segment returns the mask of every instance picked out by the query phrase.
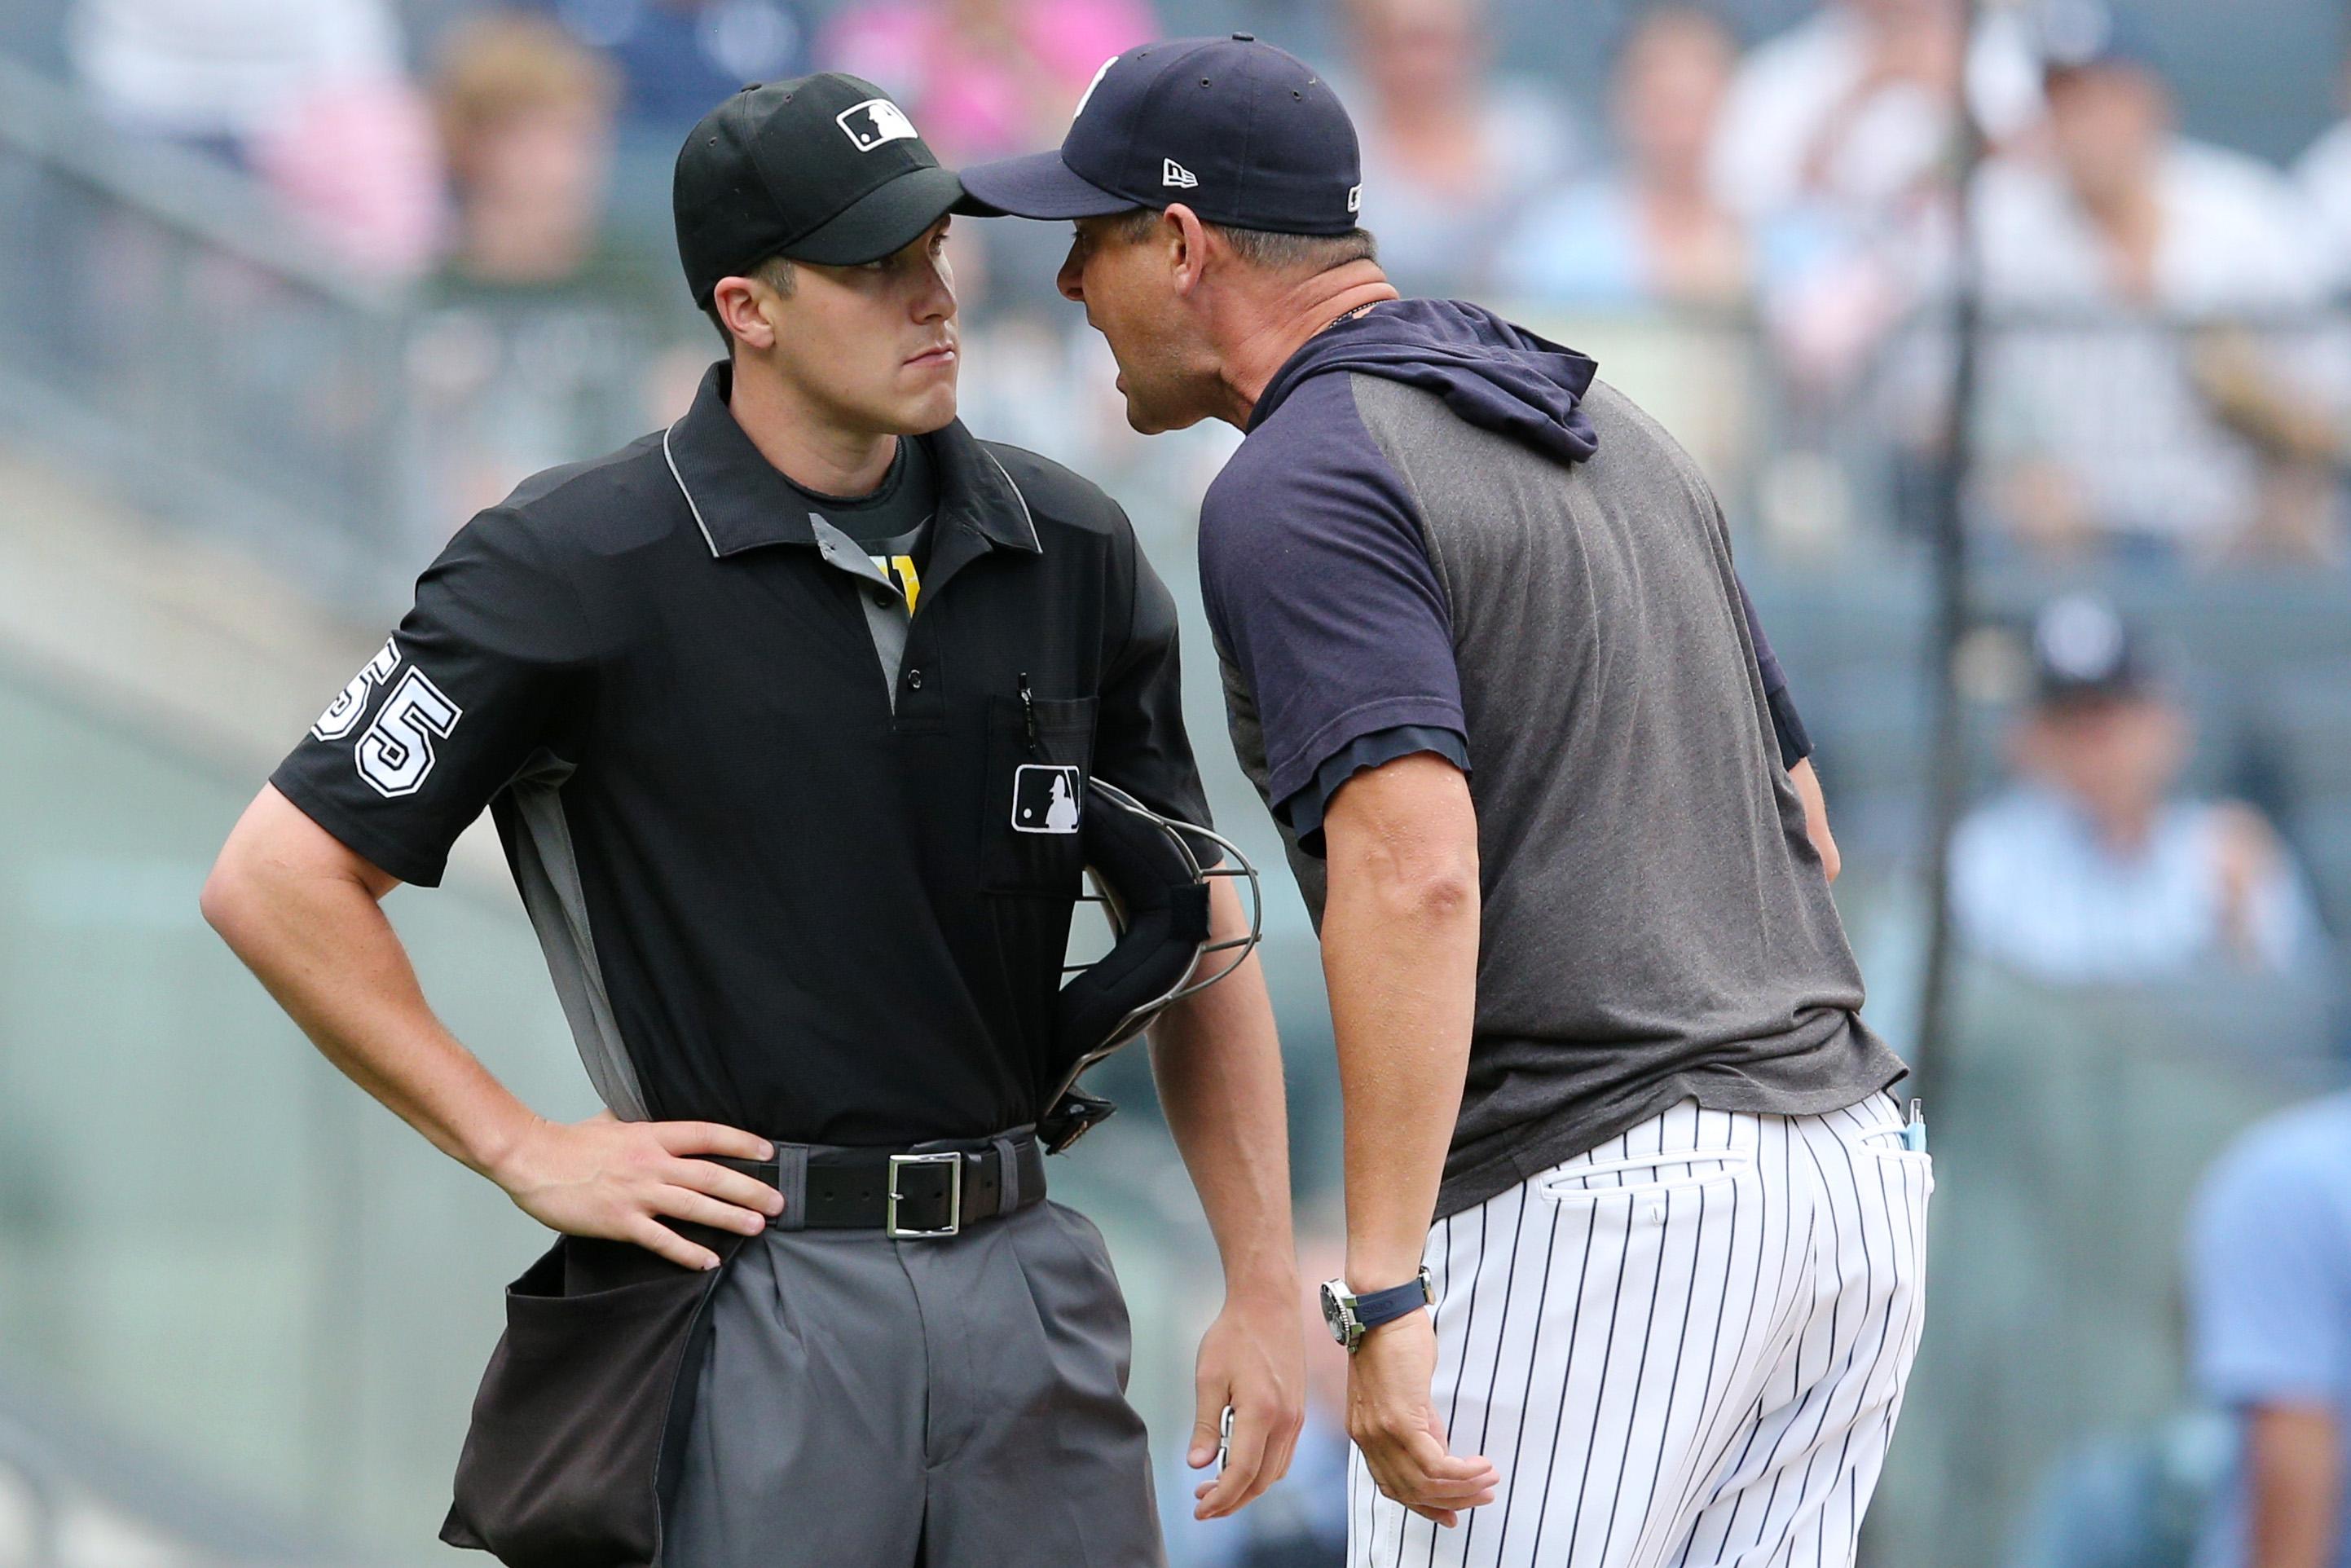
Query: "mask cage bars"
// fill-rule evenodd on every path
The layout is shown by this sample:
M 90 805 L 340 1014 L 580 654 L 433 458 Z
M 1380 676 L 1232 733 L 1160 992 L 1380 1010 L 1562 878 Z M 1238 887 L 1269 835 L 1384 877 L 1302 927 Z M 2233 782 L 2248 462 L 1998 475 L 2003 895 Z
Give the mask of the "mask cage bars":
M 1194 972 L 1211 955 L 1228 952 L 1233 956 L 1215 973 L 1196 980 L 1189 972 L 1166 992 L 1131 1009 L 1102 1044 L 1081 1057 L 1046 1104 L 1056 1103 L 1087 1070 L 1139 1035 L 1160 1012 L 1232 975 L 1261 941 L 1264 909 L 1261 877 L 1256 866 L 1233 841 L 1213 830 L 1171 818 L 1155 811 L 1114 785 L 1098 778 L 1087 781 L 1088 799 L 1136 816 L 1156 827 L 1172 841 L 1194 880 L 1246 880 L 1250 927 L 1245 936 L 1202 943 L 1195 958 Z M 1122 905 L 1090 869 L 1087 876 L 1095 892 L 1079 894 L 1079 901 L 1102 904 L 1115 936 L 1123 936 L 1126 927 Z M 1196 840 L 1221 852 L 1222 863 L 1205 866 L 1191 843 Z M 1064 975 L 1090 969 L 1091 964 L 1063 965 Z

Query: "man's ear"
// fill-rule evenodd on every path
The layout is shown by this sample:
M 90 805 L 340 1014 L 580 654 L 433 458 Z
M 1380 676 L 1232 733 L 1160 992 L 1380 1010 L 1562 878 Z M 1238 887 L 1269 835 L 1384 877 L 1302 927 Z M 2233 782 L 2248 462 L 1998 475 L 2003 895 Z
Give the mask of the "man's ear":
M 764 287 L 752 278 L 731 276 L 721 279 L 714 287 L 713 307 L 734 339 L 743 346 L 763 351 L 775 347 L 776 331 L 762 308 Z
M 1165 209 L 1162 217 L 1166 228 L 1161 237 L 1170 248 L 1170 259 L 1176 292 L 1188 295 L 1204 277 L 1208 261 L 1208 245 L 1206 226 L 1192 209 L 1178 203 Z

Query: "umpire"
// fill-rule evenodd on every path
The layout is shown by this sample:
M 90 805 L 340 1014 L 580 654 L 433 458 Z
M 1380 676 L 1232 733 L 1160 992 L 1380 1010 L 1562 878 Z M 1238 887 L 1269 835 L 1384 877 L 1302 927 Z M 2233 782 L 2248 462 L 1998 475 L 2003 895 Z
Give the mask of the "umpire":
M 961 187 L 879 89 L 825 74 L 743 89 L 695 127 L 676 164 L 676 221 L 686 280 L 729 344 L 680 421 L 608 456 L 538 475 L 464 528 L 419 580 L 413 609 L 277 770 L 234 831 L 204 890 L 204 914 L 329 1058 L 444 1151 L 493 1180 L 562 1240 L 509 1291 L 507 1332 L 482 1390 L 444 1538 L 519 1563 L 1113 1565 L 1162 1561 L 1144 1430 L 1124 1397 L 1129 1323 L 1099 1232 L 1045 1193 L 1035 1127 L 1056 1084 L 1055 1006 L 1096 774 L 1174 820 L 1207 821 L 1180 709 L 1175 612 L 1119 508 L 1092 486 L 1033 454 L 976 439 L 955 419 L 958 337 L 944 234 Z M 1280 1477 L 1301 1416 L 1301 1375 L 1278 1047 L 1254 964 L 1164 1013 L 1154 1041 L 1163 1102 L 1224 1256 L 1228 1301 L 1201 1344 L 1193 1464 L 1207 1462 L 1222 1407 L 1238 1412 L 1230 1463 L 1198 1508 L 1227 1513 Z M 567 1126 L 533 1115 L 437 1022 L 379 902 L 398 883 L 438 883 L 454 839 L 488 806 L 605 1114 Z M 1243 930 L 1238 898 L 1217 883 L 1208 919 L 1217 936 Z

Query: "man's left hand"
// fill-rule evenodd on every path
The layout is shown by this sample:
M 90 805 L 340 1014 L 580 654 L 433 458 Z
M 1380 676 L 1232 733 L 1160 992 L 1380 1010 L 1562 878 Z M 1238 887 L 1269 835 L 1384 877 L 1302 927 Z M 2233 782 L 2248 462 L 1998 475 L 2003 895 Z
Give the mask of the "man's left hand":
M 1196 1368 L 1196 1416 L 1186 1462 L 1196 1470 L 1214 1464 L 1218 1450 L 1222 1414 L 1228 1405 L 1235 1413 L 1223 1474 L 1196 1489 L 1196 1519 L 1228 1517 L 1263 1493 L 1287 1471 L 1303 1420 L 1304 1365 L 1300 1311 L 1292 1289 L 1231 1297 L 1202 1339 Z
M 1499 1469 L 1483 1456 L 1455 1456 L 1448 1451 L 1445 1424 L 1435 1412 L 1431 1393 L 1438 1347 L 1430 1313 L 1416 1311 L 1367 1332 L 1349 1365 L 1349 1430 L 1379 1491 L 1417 1514 L 1447 1528 L 1457 1527 L 1461 1511 L 1493 1501 L 1499 1491 Z

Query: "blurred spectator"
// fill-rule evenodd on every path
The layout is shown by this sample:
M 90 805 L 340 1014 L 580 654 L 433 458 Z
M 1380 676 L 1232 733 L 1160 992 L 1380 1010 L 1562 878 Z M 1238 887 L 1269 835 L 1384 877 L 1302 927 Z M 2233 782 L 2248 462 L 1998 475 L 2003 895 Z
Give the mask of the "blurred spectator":
M 2220 1157 L 2204 1182 L 2190 1218 L 2187 1260 L 2194 1375 L 2202 1394 L 2238 1418 L 2241 1459 L 2199 1559 L 2199 1568 L 2351 1568 L 2351 1095 L 2336 1094 L 2260 1123 Z
M 2028 126 L 2037 110 L 2030 58 L 2021 30 L 2009 16 L 1995 12 L 1969 47 L 1967 0 L 1828 0 L 1810 18 L 1750 51 L 1729 96 L 1714 147 L 1714 173 L 1720 200 L 1733 210 L 1753 217 L 1811 203 L 1870 214 L 1948 181 L 1964 59 L 1970 104 L 1989 136 L 2003 140 Z
M 381 277 L 407 277 L 427 263 L 436 236 L 434 172 L 428 115 L 405 73 L 397 19 L 387 0 L 77 0 L 68 18 L 68 50 L 78 77 L 107 114 L 125 130 L 204 151 L 258 177 L 351 267 Z
M 462 24 L 446 37 L 434 84 L 457 222 L 448 261 L 429 284 L 410 355 L 423 458 L 434 473 L 427 510 L 444 532 L 533 471 L 607 451 L 639 434 L 656 418 L 652 380 L 664 374 L 659 348 L 692 330 L 697 320 L 666 258 L 640 257 L 603 234 L 601 224 L 611 164 L 617 82 L 611 64 L 540 15 L 490 12 Z
M 2207 1411 L 2175 1416 L 2144 1430 L 2099 1434 L 2069 1448 L 2053 1465 L 2039 1495 L 2022 1519 L 2005 1568 L 2192 1568 L 2199 1538 L 2206 1532 L 2216 1500 L 2234 1458 L 2232 1434 Z
M 1887 342 L 1949 266 L 1962 81 L 1977 123 L 1995 144 L 2021 135 L 2039 116 L 2039 91 L 2023 29 L 2007 7 L 1988 7 L 1972 43 L 1968 37 L 1969 0 L 1828 0 L 1804 20 L 1747 55 L 1719 118 L 1710 163 L 1718 199 L 1769 242 L 1761 300 L 1788 393 L 1801 403 L 1833 407 L 1862 385 Z
M 2339 297 L 2351 287 L 2351 118 L 2345 118 L 2319 136 L 2294 166 L 2294 177 L 2302 193 L 2318 215 L 2329 290 Z M 2346 58 L 2340 71 L 2340 88 L 2351 108 L 2351 58 Z
M 455 213 L 454 244 L 435 292 L 442 300 L 563 291 L 622 295 L 624 306 L 646 306 L 649 281 L 643 268 L 626 267 L 600 236 L 611 158 L 617 81 L 608 62 L 544 18 L 518 13 L 490 13 L 462 24 L 444 39 L 433 90 Z
M 1721 103 L 1738 59 L 1737 42 L 1719 20 L 1693 5 L 1669 5 L 1644 13 L 1625 41 L 1615 66 L 1611 105 L 1618 170 L 1541 200 L 1504 242 L 1496 273 L 1503 291 L 1557 302 L 1613 308 L 1658 304 L 1720 308 L 1744 302 L 1749 273 L 1748 245 L 1739 220 L 1717 201 L 1708 177 L 1708 158 Z
M 1487 51 L 1494 33 L 1484 0 L 1349 0 L 1343 14 L 1355 79 L 1343 92 L 1359 132 L 1364 178 L 1363 220 L 1379 236 L 1381 263 L 1402 289 L 1425 294 L 1478 294 L 1489 287 L 1503 234 L 1535 195 L 1556 185 L 1575 162 L 1575 135 L 1554 97 L 1530 84 L 1493 75 Z
M 810 68 L 809 26 L 799 0 L 524 0 L 551 15 L 577 41 L 609 59 L 619 73 L 617 148 L 611 176 L 611 211 L 606 224 L 643 249 L 665 254 L 674 240 L 670 202 L 672 171 L 684 135 L 709 109 L 747 84 L 802 75 Z
M 2179 799 L 2173 791 L 2192 744 L 2189 722 L 2158 681 L 2140 637 L 2103 601 L 2074 595 L 2046 606 L 2032 632 L 2036 696 L 2011 739 L 2015 784 L 1961 821 L 1951 842 L 1950 896 L 1959 940 L 1976 953 L 2042 979 L 2062 984 L 2127 984 L 2184 979 L 2212 967 L 2284 975 L 2321 958 L 2320 929 L 2301 875 L 2270 826 L 2249 805 Z
M 2336 444 L 2331 422 L 2310 413 L 2333 352 L 2309 316 L 2325 302 L 2325 277 L 2308 218 L 2283 180 L 2256 160 L 2179 137 L 2171 91 L 2144 44 L 2117 18 L 2094 12 L 2073 34 L 2053 33 L 2046 71 L 2050 156 L 2001 160 L 1981 172 L 1976 219 L 1985 297 L 1998 328 L 1986 377 L 1990 455 L 2010 469 L 2001 498 L 2010 523 L 2028 542 L 2049 549 L 2104 545 L 2203 554 L 2271 546 L 2308 553 L 2326 548 L 2334 500 L 2324 473 Z
M 673 158 L 682 135 L 716 103 L 749 83 L 799 75 L 808 69 L 807 26 L 794 0 L 547 0 L 549 12 L 578 41 L 607 55 L 620 72 L 622 124 L 632 134 L 642 134 Z
M 874 81 L 907 110 L 943 160 L 954 165 L 1058 143 L 1092 79 L 1109 58 L 1157 35 L 1156 21 L 1146 0 L 880 0 L 843 9 L 826 30 L 818 52 L 823 68 L 842 70 Z

